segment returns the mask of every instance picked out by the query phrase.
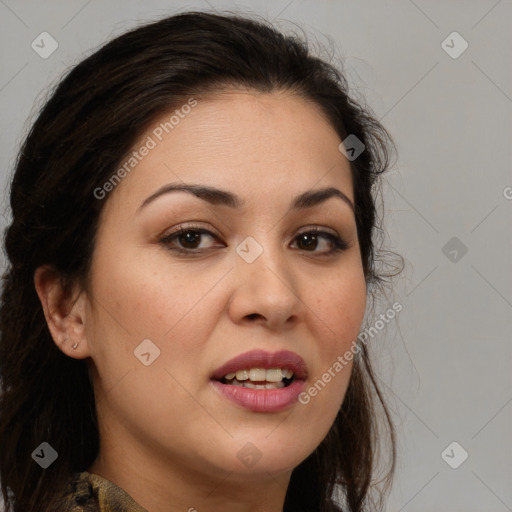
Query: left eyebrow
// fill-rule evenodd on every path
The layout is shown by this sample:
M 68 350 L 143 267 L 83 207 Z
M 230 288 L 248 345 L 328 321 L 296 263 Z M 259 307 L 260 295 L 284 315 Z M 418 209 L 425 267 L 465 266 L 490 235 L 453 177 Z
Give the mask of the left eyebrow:
M 162 187 L 143 201 L 138 210 L 138 212 L 154 200 L 161 196 L 172 192 L 183 191 L 191 194 L 213 205 L 221 205 L 236 209 L 240 209 L 245 205 L 245 201 L 235 194 L 231 192 L 213 187 L 203 185 L 185 184 L 169 184 Z M 353 203 L 348 196 L 338 189 L 333 187 L 329 187 L 321 189 L 307 191 L 293 198 L 289 210 L 307 209 L 318 205 L 333 197 L 337 197 L 350 207 L 354 213 L 355 210 Z

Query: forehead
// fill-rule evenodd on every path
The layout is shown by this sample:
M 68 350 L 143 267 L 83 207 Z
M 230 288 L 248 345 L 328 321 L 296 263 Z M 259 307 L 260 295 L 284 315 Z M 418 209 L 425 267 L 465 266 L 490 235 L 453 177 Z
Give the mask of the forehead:
M 182 104 L 156 118 L 146 129 L 134 146 L 133 150 L 121 164 L 126 168 L 112 198 L 114 203 L 121 201 L 125 207 L 136 209 L 146 197 L 165 184 L 178 182 L 210 185 L 235 192 L 242 197 L 255 198 L 262 202 L 274 199 L 277 192 L 288 197 L 316 187 L 337 186 L 353 201 L 352 183 L 349 162 L 338 149 L 341 140 L 335 130 L 317 105 L 289 92 L 260 93 L 253 91 L 228 90 L 203 97 L 185 98 Z

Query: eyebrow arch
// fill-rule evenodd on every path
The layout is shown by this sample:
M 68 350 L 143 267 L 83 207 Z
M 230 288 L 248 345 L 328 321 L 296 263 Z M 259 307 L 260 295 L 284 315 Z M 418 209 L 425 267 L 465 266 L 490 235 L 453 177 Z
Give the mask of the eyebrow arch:
M 236 209 L 240 209 L 246 202 L 233 193 L 210 186 L 189 184 L 169 184 L 162 187 L 143 201 L 141 205 L 138 209 L 139 212 L 150 203 L 159 197 L 166 194 L 177 191 L 183 191 L 191 194 L 213 205 L 221 205 Z M 305 192 L 295 197 L 291 202 L 290 210 L 295 210 L 311 208 L 326 201 L 332 197 L 337 197 L 347 204 L 354 213 L 355 210 L 354 205 L 347 195 L 338 189 L 333 187 L 319 189 Z

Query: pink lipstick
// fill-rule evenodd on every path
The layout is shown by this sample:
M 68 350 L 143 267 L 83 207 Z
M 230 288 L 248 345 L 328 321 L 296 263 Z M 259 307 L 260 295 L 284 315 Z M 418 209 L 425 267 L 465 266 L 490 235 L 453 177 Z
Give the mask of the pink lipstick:
M 240 355 L 230 360 L 213 372 L 211 378 L 212 386 L 223 396 L 236 404 L 254 412 L 279 412 L 288 408 L 298 401 L 298 397 L 305 387 L 305 380 L 307 376 L 307 367 L 303 358 L 290 351 L 269 352 L 261 350 L 254 350 Z

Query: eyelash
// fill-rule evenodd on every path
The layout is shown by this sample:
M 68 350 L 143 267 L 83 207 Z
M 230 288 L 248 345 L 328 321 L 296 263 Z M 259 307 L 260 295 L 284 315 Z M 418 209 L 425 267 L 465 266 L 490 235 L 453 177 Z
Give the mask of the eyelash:
M 166 246 L 170 250 L 180 254 L 191 256 L 191 255 L 198 254 L 207 250 L 201 249 L 186 249 L 178 247 L 170 247 L 171 243 L 182 235 L 190 232 L 198 234 L 205 234 L 218 239 L 218 237 L 210 231 L 200 226 L 191 225 L 179 227 L 179 229 L 162 238 L 159 242 Z M 330 250 L 318 253 L 319 257 L 330 256 L 343 251 L 349 248 L 349 244 L 337 235 L 323 231 L 315 226 L 305 231 L 302 232 L 295 237 L 294 241 L 304 235 L 312 235 L 319 237 L 326 238 L 333 246 Z M 316 249 L 312 251 L 302 250 L 307 253 L 317 253 Z

